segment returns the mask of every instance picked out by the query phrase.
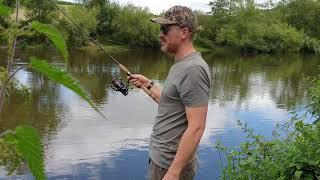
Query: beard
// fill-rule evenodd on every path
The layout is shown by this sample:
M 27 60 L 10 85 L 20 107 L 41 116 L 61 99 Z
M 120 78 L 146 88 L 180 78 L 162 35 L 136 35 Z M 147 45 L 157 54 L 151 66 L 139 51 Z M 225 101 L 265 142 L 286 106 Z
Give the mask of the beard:
M 177 43 L 169 42 L 161 41 L 161 51 L 165 53 L 171 54 L 175 54 L 176 53 L 178 49 L 178 45 Z

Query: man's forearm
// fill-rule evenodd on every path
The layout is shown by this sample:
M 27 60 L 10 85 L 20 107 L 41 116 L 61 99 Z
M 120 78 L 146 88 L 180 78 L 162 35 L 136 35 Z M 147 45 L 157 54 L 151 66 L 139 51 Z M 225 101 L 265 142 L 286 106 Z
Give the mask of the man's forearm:
M 156 98 L 160 100 L 161 92 L 162 94 L 162 87 L 161 87 L 158 85 L 154 84 L 150 89 L 151 92 Z
M 172 173 L 179 176 L 181 172 L 195 152 L 199 144 L 199 143 L 204 131 L 204 129 L 200 128 L 187 128 L 183 135 L 179 144 L 177 152 L 175 157 L 168 171 L 168 173 Z

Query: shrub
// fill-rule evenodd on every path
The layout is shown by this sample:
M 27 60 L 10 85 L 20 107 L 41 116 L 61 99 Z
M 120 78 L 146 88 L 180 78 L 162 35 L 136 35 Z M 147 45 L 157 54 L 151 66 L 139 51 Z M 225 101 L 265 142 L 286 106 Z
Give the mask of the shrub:
M 314 123 L 305 123 L 308 119 L 306 115 L 299 115 L 295 114 L 290 121 L 281 126 L 277 126 L 277 130 L 273 132 L 273 138 L 269 140 L 265 137 L 255 134 L 252 129 L 247 128 L 247 124 L 239 122 L 247 138 L 246 142 L 242 143 L 238 150 L 232 150 L 222 146 L 219 142 L 216 147 L 219 151 L 225 151 L 227 159 L 227 164 L 222 171 L 222 178 L 225 179 L 304 179 L 319 179 L 320 175 L 320 125 L 319 121 L 320 113 L 320 100 L 319 96 L 320 92 L 320 79 L 316 80 L 312 81 L 312 87 L 309 92 L 309 104 L 307 111 L 312 114 L 315 120 Z
M 125 42 L 132 46 L 136 45 L 141 46 L 154 46 L 158 45 L 158 41 L 159 27 L 154 24 L 150 22 L 150 18 L 154 16 L 146 9 L 145 9 L 131 5 L 125 5 L 120 11 L 119 15 L 115 17 L 112 26 L 114 33 L 112 34 L 112 38 L 118 41 Z

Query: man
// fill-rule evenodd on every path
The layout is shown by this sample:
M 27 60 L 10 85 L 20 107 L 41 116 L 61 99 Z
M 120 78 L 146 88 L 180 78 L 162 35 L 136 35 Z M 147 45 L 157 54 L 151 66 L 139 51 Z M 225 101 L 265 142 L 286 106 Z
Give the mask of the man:
M 166 53 L 175 55 L 175 60 L 169 72 L 163 88 L 155 84 L 147 78 L 141 75 L 136 74 L 129 78 L 131 83 L 137 87 L 146 86 L 152 93 L 160 101 L 157 114 L 150 139 L 150 146 L 149 179 L 154 180 L 192 180 L 197 170 L 198 162 L 196 152 L 201 138 L 205 129 L 208 102 L 209 98 L 210 81 L 209 70 L 208 66 L 199 53 L 193 48 L 192 41 L 197 28 L 197 18 L 190 8 L 182 6 L 174 6 L 165 13 L 164 17 L 152 18 L 151 21 L 160 25 L 161 30 L 160 34 L 161 50 Z

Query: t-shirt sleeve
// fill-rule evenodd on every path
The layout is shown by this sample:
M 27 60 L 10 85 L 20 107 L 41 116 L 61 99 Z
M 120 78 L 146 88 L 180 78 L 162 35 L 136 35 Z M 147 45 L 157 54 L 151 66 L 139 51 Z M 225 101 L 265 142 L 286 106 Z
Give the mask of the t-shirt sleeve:
M 206 106 L 208 105 L 210 90 L 210 79 L 209 75 L 203 66 L 193 66 L 189 68 L 188 67 L 186 74 L 186 75 L 183 79 L 180 85 L 180 97 L 182 101 L 183 104 L 187 107 L 195 107 Z

